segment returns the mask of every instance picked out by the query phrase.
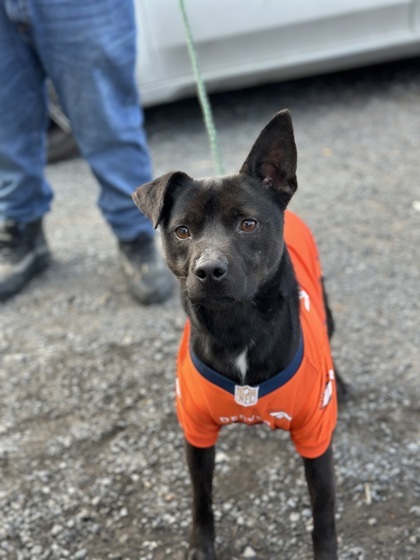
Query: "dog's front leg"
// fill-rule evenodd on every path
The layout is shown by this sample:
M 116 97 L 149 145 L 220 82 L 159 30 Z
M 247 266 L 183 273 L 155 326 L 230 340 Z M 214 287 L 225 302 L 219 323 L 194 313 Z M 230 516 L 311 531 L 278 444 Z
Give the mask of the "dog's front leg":
M 308 485 L 312 507 L 314 524 L 313 536 L 314 560 L 337 560 L 337 545 L 335 525 L 335 480 L 332 450 L 331 444 L 326 452 L 318 458 L 314 459 L 304 459 L 305 471 L 306 478 Z
M 186 452 L 188 465 L 192 484 L 193 502 L 193 521 L 191 537 L 187 560 L 214 560 L 214 521 L 212 503 L 212 485 L 215 457 L 215 447 L 205 448 L 197 448 L 186 442 Z

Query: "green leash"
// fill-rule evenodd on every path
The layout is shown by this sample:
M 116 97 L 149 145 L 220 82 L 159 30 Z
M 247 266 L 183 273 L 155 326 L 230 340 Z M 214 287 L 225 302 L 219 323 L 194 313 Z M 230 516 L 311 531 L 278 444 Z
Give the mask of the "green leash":
M 219 149 L 216 130 L 210 105 L 205 86 L 199 66 L 198 59 L 194 46 L 191 30 L 184 3 L 184 0 L 179 0 L 179 3 L 186 32 L 187 44 L 192 66 L 197 86 L 198 97 L 203 115 L 205 125 L 209 139 L 211 149 L 214 158 L 217 165 L 219 174 L 223 174 L 224 172 L 223 165 Z

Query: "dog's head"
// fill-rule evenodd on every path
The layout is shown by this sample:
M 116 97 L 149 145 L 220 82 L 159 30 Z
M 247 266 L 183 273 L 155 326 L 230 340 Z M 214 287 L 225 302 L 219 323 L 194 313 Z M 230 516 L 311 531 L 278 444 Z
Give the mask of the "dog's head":
M 276 114 L 260 134 L 238 174 L 216 178 L 195 180 L 181 171 L 169 173 L 138 188 L 133 195 L 133 199 L 142 212 L 150 218 L 155 227 L 160 226 L 167 265 L 177 277 L 186 296 L 192 303 L 215 309 L 223 308 L 237 302 L 250 301 L 262 286 L 278 269 L 283 250 L 283 216 L 285 208 L 297 188 L 296 169 L 297 157 L 291 118 L 288 110 Z

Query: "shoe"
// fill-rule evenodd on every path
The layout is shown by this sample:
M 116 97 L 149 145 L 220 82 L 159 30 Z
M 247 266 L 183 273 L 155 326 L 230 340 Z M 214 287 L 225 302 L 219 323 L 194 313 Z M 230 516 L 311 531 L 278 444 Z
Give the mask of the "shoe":
M 42 219 L 26 224 L 21 224 L 12 220 L 0 221 L 0 302 L 5 300 L 21 291 L 31 280 L 35 276 L 48 266 L 51 260 L 47 244 L 43 233 L 42 224 Z
M 119 242 L 119 257 L 121 266 L 131 295 L 138 301 L 143 304 L 147 304 L 160 303 L 167 299 L 172 293 L 174 288 L 174 281 L 172 275 L 163 260 L 156 247 L 154 238 L 146 234 L 142 234 L 134 240 L 130 242 Z

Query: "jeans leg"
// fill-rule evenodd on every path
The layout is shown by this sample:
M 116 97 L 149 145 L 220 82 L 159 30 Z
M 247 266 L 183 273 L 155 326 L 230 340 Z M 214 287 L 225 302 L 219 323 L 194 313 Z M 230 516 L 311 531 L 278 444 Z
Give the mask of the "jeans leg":
M 19 18 L 19 13 L 10 13 L 17 3 L 0 0 L 0 162 L 0 220 L 10 219 L 25 223 L 38 219 L 49 210 L 52 197 L 52 192 L 44 177 L 47 110 L 45 91 L 45 77 L 42 67 L 31 46 L 30 32 L 18 26 L 19 22 L 10 18 Z
M 143 117 L 135 83 L 136 33 L 133 5 L 131 1 L 97 0 L 54 2 L 47 0 L 32 0 L 37 32 L 35 39 L 42 63 L 53 82 L 64 109 L 70 119 L 78 145 L 100 184 L 99 207 L 119 240 L 131 240 L 141 233 L 154 233 L 150 221 L 138 211 L 131 199 L 131 193 L 140 185 L 151 180 L 151 165 L 143 123 Z

